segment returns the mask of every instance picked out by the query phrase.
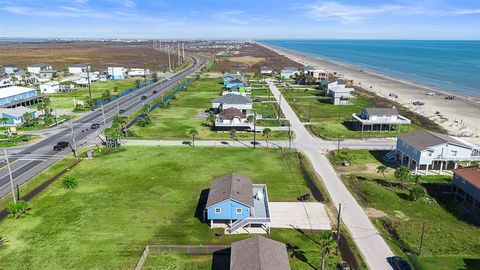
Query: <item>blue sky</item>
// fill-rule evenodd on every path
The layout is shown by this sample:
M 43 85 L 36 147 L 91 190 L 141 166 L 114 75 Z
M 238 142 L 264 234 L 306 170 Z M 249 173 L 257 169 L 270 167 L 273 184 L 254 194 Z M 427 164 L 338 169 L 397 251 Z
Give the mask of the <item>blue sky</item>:
M 276 38 L 315 39 L 367 38 L 380 39 L 480 39 L 480 0 L 401 0 L 397 1 L 363 0 L 314 1 L 296 0 L 289 1 L 273 0 L 243 0 L 239 1 L 219 0 L 72 0 L 41 0 L 37 1 L 17 0 L 0 0 L 0 37 L 45 37 L 88 38 L 235 38 L 268 39 Z

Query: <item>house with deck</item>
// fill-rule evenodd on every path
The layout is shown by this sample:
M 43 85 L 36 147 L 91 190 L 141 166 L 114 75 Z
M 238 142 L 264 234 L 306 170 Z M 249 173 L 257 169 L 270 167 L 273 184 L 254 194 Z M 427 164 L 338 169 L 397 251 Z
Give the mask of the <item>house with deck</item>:
M 280 77 L 283 79 L 289 79 L 293 77 L 298 71 L 296 68 L 292 67 L 284 67 L 280 72 Z
M 42 71 L 52 70 L 52 66 L 50 64 L 42 63 L 38 63 L 29 65 L 28 64 L 27 71 L 33 74 L 40 74 L 41 70 Z
M 241 111 L 242 113 L 247 114 L 251 112 L 253 107 L 253 102 L 251 98 L 242 95 L 230 93 L 226 93 L 226 94 L 216 98 L 212 101 L 212 108 L 213 108 L 221 112 L 222 111 L 229 108 L 235 108 Z
M 253 124 L 248 122 L 247 115 L 240 110 L 236 108 L 231 107 L 226 109 L 221 112 L 216 116 L 214 126 L 215 130 L 222 131 L 228 131 L 233 129 L 240 131 L 247 131 L 252 129 Z
M 69 73 L 74 74 L 79 74 L 86 73 L 92 70 L 90 64 L 86 63 L 78 63 L 80 64 L 75 64 L 68 67 Z
M 24 87 L 16 86 L 12 86 L 6 87 L 0 90 L 0 107 L 6 107 L 10 108 L 20 106 L 29 106 L 34 104 L 38 101 L 44 97 L 41 95 L 37 95 L 36 89 Z
M 268 194 L 266 185 L 260 184 L 253 184 L 251 179 L 236 173 L 232 173 L 214 180 L 210 187 L 204 213 L 204 221 L 208 221 L 211 227 L 225 227 L 227 233 L 249 233 L 251 228 L 260 229 L 268 233 L 270 229 L 270 218 Z
M 454 173 L 453 178 L 452 185 L 454 192 L 454 200 L 458 203 L 464 214 L 467 218 L 472 219 L 475 223 L 480 224 L 480 164 L 475 166 L 460 168 L 453 170 Z
M 109 77 L 113 80 L 121 80 L 125 79 L 125 71 L 124 67 L 108 67 L 107 72 Z
M 328 96 L 330 96 L 332 101 L 332 104 L 337 105 L 349 105 L 353 104 L 355 100 L 355 96 L 352 93 L 354 92 L 354 88 L 345 87 L 347 86 L 341 82 L 337 81 L 328 84 Z
M 286 245 L 283 243 L 260 236 L 255 237 L 243 240 L 232 243 L 231 247 L 230 270 L 251 270 L 255 269 L 262 270 L 290 270 L 289 258 Z
M 274 71 L 275 70 L 271 67 L 267 66 L 264 66 L 260 67 L 260 74 L 262 75 L 269 76 L 273 75 Z
M 4 68 L 4 72 L 9 75 L 19 71 L 20 69 L 17 65 L 11 64 L 7 64 L 3 66 Z
M 397 160 L 403 166 L 405 166 L 416 173 L 421 169 L 426 175 L 431 170 L 438 170 L 438 174 L 445 170 L 456 169 L 461 161 L 469 163 L 473 161 L 480 161 L 480 148 L 461 139 L 460 138 L 424 130 L 404 134 L 398 136 L 397 140 L 396 149 L 388 153 L 385 158 L 388 160 Z
M 363 109 L 360 113 L 356 113 L 352 114 L 352 119 L 358 124 L 358 128 L 363 132 L 367 126 L 367 130 L 374 131 L 374 130 L 385 131 L 383 130 L 391 131 L 392 128 L 398 132 L 400 131 L 400 125 L 411 125 L 411 120 L 399 114 L 398 110 L 394 107 L 392 108 L 369 108 Z
M 60 92 L 60 83 L 55 81 L 50 82 L 44 83 L 39 85 L 40 92 L 43 93 L 51 94 L 52 93 L 56 93 Z

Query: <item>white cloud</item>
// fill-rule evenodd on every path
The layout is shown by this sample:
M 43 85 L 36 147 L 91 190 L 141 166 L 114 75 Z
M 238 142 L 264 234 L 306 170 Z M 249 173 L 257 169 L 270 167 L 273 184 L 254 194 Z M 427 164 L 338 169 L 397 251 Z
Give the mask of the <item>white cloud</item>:
M 471 15 L 480 14 L 480 8 L 476 9 L 467 9 L 455 10 L 453 13 L 457 15 Z
M 248 22 L 244 15 L 244 11 L 237 10 L 239 11 L 224 11 L 215 13 L 213 16 L 219 20 L 232 24 L 240 25 L 244 25 L 248 24 Z

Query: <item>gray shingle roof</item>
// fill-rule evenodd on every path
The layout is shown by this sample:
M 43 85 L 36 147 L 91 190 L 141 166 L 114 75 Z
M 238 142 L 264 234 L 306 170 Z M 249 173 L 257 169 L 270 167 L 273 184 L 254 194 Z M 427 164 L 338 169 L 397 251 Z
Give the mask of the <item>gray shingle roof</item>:
M 89 64 L 81 63 L 77 64 L 70 65 L 70 67 L 75 67 L 86 68 L 90 65 Z
M 371 116 L 373 115 L 382 116 L 394 116 L 399 114 L 397 109 L 395 108 L 365 108 L 367 109 L 363 109 Z
M 253 189 L 252 181 L 248 178 L 237 173 L 232 173 L 221 177 L 215 180 L 212 184 L 210 188 L 206 205 L 207 208 L 221 202 L 231 198 L 238 202 L 246 205 L 252 207 L 254 206 L 252 189 Z
M 251 238 L 236 242 L 231 245 L 231 251 L 230 270 L 290 270 L 288 255 L 285 243 L 278 242 L 261 236 Z
M 25 113 L 29 113 L 36 112 L 36 110 L 32 109 L 22 106 L 17 106 L 19 107 L 11 108 L 0 108 L 0 113 L 5 113 L 14 117 L 20 117 L 24 115 Z
M 253 102 L 251 98 L 236 94 L 227 94 L 216 98 L 212 101 L 213 103 L 232 104 L 249 104 L 253 103 Z
M 448 135 L 438 133 L 424 130 L 418 131 L 405 134 L 398 136 L 398 140 L 399 139 L 412 146 L 419 150 L 424 150 L 434 146 L 442 144 L 447 143 L 463 146 L 470 148 L 472 147 L 463 143 Z

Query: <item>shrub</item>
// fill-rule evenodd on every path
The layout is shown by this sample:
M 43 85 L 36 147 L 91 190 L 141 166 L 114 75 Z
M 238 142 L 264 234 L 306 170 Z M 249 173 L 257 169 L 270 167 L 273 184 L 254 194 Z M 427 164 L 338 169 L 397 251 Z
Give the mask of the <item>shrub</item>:
M 412 201 L 416 201 L 420 198 L 425 196 L 426 194 L 426 192 L 424 188 L 423 187 L 415 186 L 416 187 L 412 187 L 409 191 L 409 199 Z
M 136 123 L 138 126 L 143 127 L 147 126 L 151 124 L 151 120 L 149 116 L 147 115 L 144 116 L 140 118 L 139 119 Z
M 65 190 L 66 189 L 73 189 L 77 187 L 78 187 L 78 180 L 73 176 L 65 176 L 63 179 L 62 184 Z
M 31 208 L 29 206 L 27 202 L 23 201 L 18 201 L 17 203 L 13 203 L 9 206 L 8 210 L 9 214 L 10 217 L 18 219 L 18 218 L 26 216 Z

